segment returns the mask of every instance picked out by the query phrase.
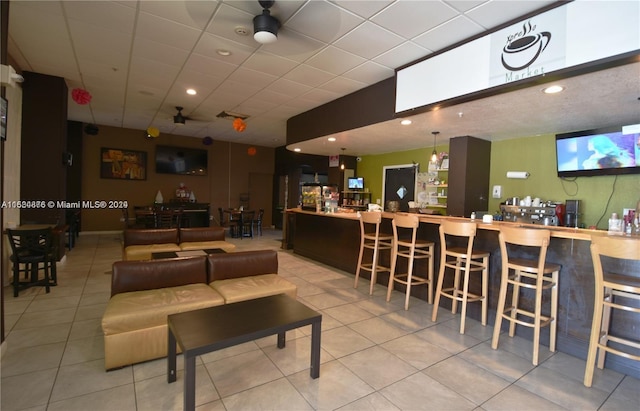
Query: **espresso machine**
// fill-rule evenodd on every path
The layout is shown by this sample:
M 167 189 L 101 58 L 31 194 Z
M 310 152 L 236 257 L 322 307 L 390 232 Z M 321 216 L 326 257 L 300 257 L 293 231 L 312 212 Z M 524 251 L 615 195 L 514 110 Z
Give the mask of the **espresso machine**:
M 526 224 L 537 224 L 549 226 L 557 226 L 562 223 L 560 221 L 561 216 L 559 216 L 557 212 L 558 204 L 550 202 L 542 203 L 538 206 L 509 205 L 505 204 L 500 205 L 501 212 L 503 217 L 503 221 L 518 222 Z

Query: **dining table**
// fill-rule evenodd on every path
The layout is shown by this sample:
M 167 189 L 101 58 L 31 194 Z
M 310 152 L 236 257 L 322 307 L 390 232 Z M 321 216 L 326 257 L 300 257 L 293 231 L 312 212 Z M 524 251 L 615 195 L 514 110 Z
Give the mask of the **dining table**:
M 238 238 L 242 237 L 243 233 L 243 226 L 245 223 L 243 220 L 243 214 L 247 214 L 252 213 L 255 217 L 255 211 L 238 208 L 226 208 L 228 209 L 223 209 L 223 213 L 228 214 L 228 218 L 224 220 L 227 220 L 230 228 L 230 233 L 232 238 Z

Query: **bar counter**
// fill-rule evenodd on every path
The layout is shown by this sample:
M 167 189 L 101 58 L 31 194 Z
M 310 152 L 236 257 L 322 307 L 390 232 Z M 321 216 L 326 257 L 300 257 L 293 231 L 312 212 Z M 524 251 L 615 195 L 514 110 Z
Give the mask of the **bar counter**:
M 593 311 L 594 293 L 594 278 L 593 265 L 589 248 L 592 236 L 608 235 L 607 231 L 536 225 L 498 221 L 487 223 L 477 220 L 478 229 L 474 247 L 490 252 L 489 295 L 489 318 L 488 327 L 493 327 L 500 285 L 501 267 L 498 233 L 501 226 L 505 225 L 550 230 L 552 238 L 547 253 L 547 260 L 562 265 L 559 282 L 559 304 L 557 324 L 557 350 L 586 360 Z M 292 249 L 295 253 L 353 274 L 356 270 L 360 244 L 360 231 L 357 213 L 321 213 L 296 209 L 287 209 L 283 234 L 283 248 Z M 469 221 L 469 218 L 417 214 L 421 223 L 418 232 L 418 238 L 436 242 L 434 268 L 437 277 L 439 266 L 440 252 L 438 226 L 443 219 L 457 219 Z M 630 313 L 615 309 L 611 321 L 613 332 L 625 337 L 638 338 L 637 331 L 640 327 L 640 319 Z M 607 355 L 606 367 L 640 379 L 640 364 L 614 355 Z M 382 212 L 381 232 L 392 234 L 391 221 L 396 213 Z M 480 320 L 480 304 L 468 304 L 468 316 Z M 426 287 L 414 287 L 411 295 L 426 301 L 427 297 Z M 517 334 L 532 340 L 532 330 L 525 327 L 517 327 Z M 624 272 L 640 277 L 640 265 L 631 265 L 631 271 L 627 265 Z M 378 273 L 378 283 L 386 286 L 388 282 L 388 273 Z M 548 326 L 541 331 L 541 342 L 548 346 Z M 479 282 L 477 276 L 471 276 L 470 289 L 479 289 Z M 422 272 L 426 271 L 426 262 L 416 262 L 415 271 Z M 389 258 L 383 252 L 380 264 L 389 266 Z M 450 301 L 445 298 L 441 305 L 450 309 Z M 632 235 L 638 242 L 640 250 L 640 236 Z

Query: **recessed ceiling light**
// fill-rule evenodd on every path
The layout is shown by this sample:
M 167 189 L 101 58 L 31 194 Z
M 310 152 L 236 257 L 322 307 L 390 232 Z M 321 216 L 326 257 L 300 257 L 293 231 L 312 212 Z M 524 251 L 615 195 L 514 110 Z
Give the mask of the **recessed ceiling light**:
M 186 93 L 190 95 L 196 95 L 197 93 L 198 92 L 194 89 L 189 88 L 189 89 L 186 90 Z
M 336 138 L 334 137 L 330 137 L 329 136 L 328 141 L 333 142 L 337 141 L 336 140 Z
M 412 124 L 412 121 L 409 119 L 404 119 L 401 121 L 401 125 L 408 125 Z
M 299 152 L 302 150 L 299 148 L 294 148 L 294 152 Z
M 228 50 L 223 49 L 219 49 L 215 51 L 218 52 L 216 53 L 222 56 L 230 56 L 232 53 Z
M 554 85 L 544 88 L 542 91 L 547 94 L 553 94 L 558 93 L 564 90 L 565 88 L 562 86 L 558 85 Z

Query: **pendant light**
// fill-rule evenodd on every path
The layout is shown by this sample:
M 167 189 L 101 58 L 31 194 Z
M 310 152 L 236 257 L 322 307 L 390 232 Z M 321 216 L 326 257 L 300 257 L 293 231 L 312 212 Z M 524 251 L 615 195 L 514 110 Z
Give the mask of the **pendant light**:
M 346 148 L 341 148 L 342 152 L 341 160 L 340 169 L 343 170 L 345 169 L 344 156 L 344 150 L 345 152 Z
M 433 149 L 430 161 L 435 164 L 437 161 L 438 157 L 436 149 L 436 136 L 440 133 L 437 131 L 433 131 L 432 133 L 434 137 L 433 144 Z

